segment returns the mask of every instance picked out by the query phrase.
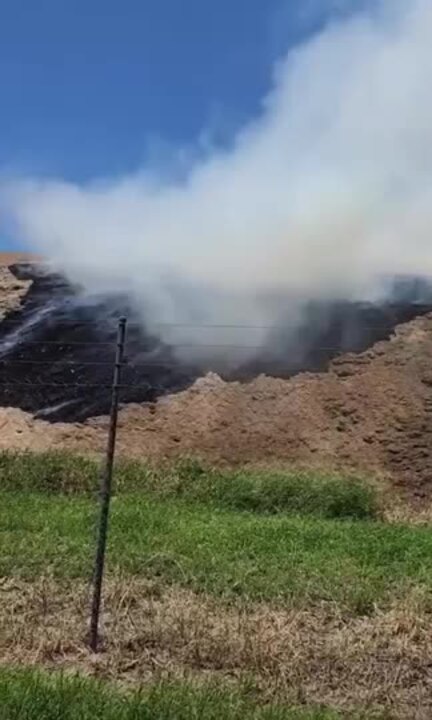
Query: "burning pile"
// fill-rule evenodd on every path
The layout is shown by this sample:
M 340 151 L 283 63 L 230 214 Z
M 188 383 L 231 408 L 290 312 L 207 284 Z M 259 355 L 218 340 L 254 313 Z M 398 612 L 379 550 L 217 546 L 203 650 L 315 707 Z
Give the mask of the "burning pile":
M 196 376 L 196 369 L 175 362 L 169 348 L 156 338 L 146 334 L 127 298 L 119 296 L 103 297 L 84 295 L 80 289 L 69 284 L 63 277 L 50 273 L 42 266 L 18 264 L 9 268 L 18 281 L 30 286 L 21 306 L 4 318 L 0 328 L 0 405 L 20 408 L 51 420 L 76 420 L 107 412 L 109 407 L 118 317 L 123 313 L 130 319 L 128 337 L 128 362 L 123 372 L 122 398 L 124 402 L 153 400 L 161 393 L 186 387 Z
M 199 377 L 210 371 L 219 372 L 227 380 L 249 381 L 261 374 L 283 378 L 305 371 L 322 371 L 328 368 L 331 360 L 343 353 L 364 351 L 377 341 L 389 337 L 396 325 L 432 310 L 432 293 L 429 287 L 413 283 L 396 286 L 392 299 L 383 304 L 341 302 L 310 304 L 304 310 L 301 324 L 296 329 L 279 327 L 269 331 L 266 345 L 242 362 L 234 362 L 236 347 L 226 346 L 225 353 L 231 360 L 221 373 L 221 356 L 187 362 L 176 354 L 176 347 L 147 332 L 131 300 L 123 295 L 91 295 L 40 265 L 19 263 L 2 273 L 11 273 L 5 295 L 11 310 L 0 325 L 0 405 L 17 407 L 51 421 L 76 421 L 108 412 L 118 317 L 123 314 L 128 317 L 127 363 L 123 373 L 122 401 L 126 404 L 154 401 L 160 396 L 186 389 Z M 17 307 L 18 300 L 25 292 L 21 306 Z
M 0 411 L 3 447 L 48 449 L 54 447 L 87 450 L 101 449 L 105 443 L 106 417 L 91 418 L 108 410 L 117 315 L 124 312 L 132 318 L 122 392 L 123 409 L 120 414 L 118 444 L 120 452 L 157 459 L 195 454 L 210 461 L 234 464 L 291 463 L 384 472 L 418 498 L 432 491 L 432 313 L 398 326 L 388 339 L 377 342 L 361 353 L 339 354 L 351 344 L 353 350 L 366 343 L 389 335 L 389 325 L 432 310 L 432 306 L 403 301 L 380 307 L 340 305 L 314 333 L 310 324 L 302 362 L 306 368 L 311 364 L 328 372 L 318 374 L 302 373 L 286 379 L 277 375 L 291 375 L 302 367 L 291 362 L 289 353 L 283 356 L 277 342 L 272 356 L 268 347 L 248 365 L 236 370 L 242 381 L 228 381 L 199 367 L 179 362 L 171 348 L 149 334 L 136 322 L 133 309 L 124 298 L 89 298 L 60 278 L 23 265 L 12 269 L 20 283 L 32 283 L 20 308 L 10 312 L 1 324 L 1 371 L 0 402 L 7 409 Z M 89 418 L 82 425 L 49 424 L 26 413 L 22 409 L 52 421 Z M 259 368 L 276 377 L 255 376 Z M 329 337 L 326 356 L 319 352 L 326 341 Z M 346 332 L 356 320 L 357 333 Z

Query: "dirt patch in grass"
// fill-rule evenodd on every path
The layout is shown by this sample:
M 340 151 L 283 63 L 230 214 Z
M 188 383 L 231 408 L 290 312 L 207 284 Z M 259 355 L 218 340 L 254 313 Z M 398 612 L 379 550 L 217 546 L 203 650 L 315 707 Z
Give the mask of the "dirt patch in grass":
M 394 713 L 388 717 L 432 717 L 432 618 L 427 597 L 418 595 L 386 612 L 372 612 L 371 616 L 360 618 L 344 614 L 334 605 L 322 605 L 300 610 L 277 610 L 265 605 L 227 607 L 213 599 L 175 588 L 165 591 L 143 580 L 117 577 L 106 583 L 104 622 L 104 650 L 97 656 L 90 653 L 85 642 L 89 607 L 88 588 L 82 583 L 66 584 L 44 577 L 32 584 L 5 578 L 0 585 L 0 663 L 21 664 L 80 670 L 93 675 L 136 683 L 165 679 L 207 679 L 211 677 L 235 683 L 248 678 L 265 699 L 296 703 L 321 703 L 337 707 L 374 706 L 391 708 Z

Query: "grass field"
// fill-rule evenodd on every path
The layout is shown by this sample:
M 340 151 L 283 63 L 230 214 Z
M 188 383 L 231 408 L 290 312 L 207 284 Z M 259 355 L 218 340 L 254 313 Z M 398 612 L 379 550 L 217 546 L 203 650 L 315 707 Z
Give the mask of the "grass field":
M 196 719 L 211 720 L 336 720 L 341 717 L 338 713 L 324 709 L 307 709 L 260 705 L 247 697 L 248 693 L 231 692 L 212 685 L 200 688 L 181 684 L 166 683 L 129 693 L 116 691 L 103 683 L 76 677 L 58 676 L 54 678 L 44 674 L 26 671 L 0 671 L 0 715 L 3 720 L 102 720 L 191 720 Z
M 154 467 L 135 461 L 120 460 L 116 465 L 115 472 L 114 492 L 119 494 L 138 492 L 159 499 L 182 499 L 188 502 L 202 503 L 207 507 L 249 511 L 259 513 L 298 513 L 330 518 L 372 518 L 378 516 L 380 509 L 376 490 L 362 479 L 326 473 L 299 471 L 282 472 L 224 471 L 204 467 L 198 461 L 186 460 L 165 466 Z M 6 452 L 0 453 L 0 489 L 7 490 L 56 494 L 95 494 L 99 483 L 100 465 L 93 459 L 62 452 L 30 453 Z
M 107 566 L 113 571 L 144 576 L 162 583 L 175 584 L 224 597 L 300 604 L 325 600 L 336 602 L 348 610 L 360 613 L 369 612 L 374 604 L 386 604 L 395 596 L 402 597 L 415 585 L 432 591 L 432 533 L 425 527 L 387 525 L 381 522 L 325 520 L 309 516 L 266 515 L 214 509 L 181 500 L 160 500 L 137 493 L 116 497 L 113 502 Z M 96 519 L 95 504 L 89 498 L 73 498 L 21 492 L 2 492 L 0 496 L 0 529 L 3 548 L 0 559 L 0 575 L 16 575 L 29 578 L 48 572 L 58 577 L 85 577 L 90 575 Z
M 118 468 L 116 494 L 113 498 L 105 594 L 106 649 L 94 665 L 83 643 L 88 616 L 84 590 L 91 571 L 97 515 L 97 465 L 91 460 L 51 453 L 44 456 L 0 454 L 0 571 L 4 592 L 0 594 L 0 620 L 4 629 L 0 647 L 0 662 L 95 670 L 112 679 L 127 677 L 135 683 L 146 679 L 145 697 L 117 695 L 110 687 L 4 670 L 0 682 L 0 697 L 11 718 L 142 718 L 339 718 L 337 711 L 316 709 L 319 704 L 344 710 L 343 717 L 406 717 L 407 707 L 426 708 L 424 718 L 432 716 L 432 705 L 426 691 L 432 599 L 432 530 L 427 526 L 384 522 L 378 492 L 360 479 L 307 473 L 265 473 L 208 471 L 190 460 L 161 470 L 126 462 Z M 259 699 L 239 691 L 248 678 L 259 691 Z M 68 693 L 72 698 L 66 715 L 55 714 Z M 32 714 L 32 699 L 44 708 L 45 715 Z M 154 681 L 166 677 L 172 680 L 154 690 Z M 289 710 L 289 706 L 305 704 L 305 710 Z M 228 679 L 232 690 L 222 689 Z

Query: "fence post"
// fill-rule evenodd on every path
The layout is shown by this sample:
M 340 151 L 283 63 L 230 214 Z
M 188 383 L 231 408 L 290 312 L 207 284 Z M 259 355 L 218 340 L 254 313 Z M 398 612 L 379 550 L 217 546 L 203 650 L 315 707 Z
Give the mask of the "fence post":
M 90 632 L 90 648 L 97 653 L 99 638 L 99 622 L 106 548 L 112 485 L 113 465 L 114 458 L 118 415 L 119 389 L 121 378 L 121 371 L 123 363 L 126 332 L 126 318 L 119 319 L 112 391 L 109 430 L 105 461 L 101 476 L 100 495 L 100 516 L 96 551 L 94 564 L 93 583 L 93 595 L 91 611 Z

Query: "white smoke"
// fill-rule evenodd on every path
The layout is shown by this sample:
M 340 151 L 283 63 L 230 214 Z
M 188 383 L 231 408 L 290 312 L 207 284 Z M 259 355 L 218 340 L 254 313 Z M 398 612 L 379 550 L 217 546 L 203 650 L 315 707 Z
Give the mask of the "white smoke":
M 163 180 L 152 170 L 118 179 L 91 182 L 80 186 L 56 180 L 50 182 L 27 179 L 2 183 L 2 207 L 23 239 L 37 251 L 54 259 L 73 279 L 104 290 L 127 289 L 139 298 L 145 317 L 155 322 L 261 325 L 274 321 L 278 300 L 265 300 L 286 293 L 299 298 L 358 297 L 375 291 L 379 277 L 399 273 L 432 274 L 432 2 L 428 0 L 378 0 L 371 10 L 328 24 L 323 31 L 288 53 L 275 69 L 273 87 L 263 102 L 261 116 L 239 132 L 231 151 L 213 151 L 193 164 L 182 183 Z

